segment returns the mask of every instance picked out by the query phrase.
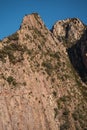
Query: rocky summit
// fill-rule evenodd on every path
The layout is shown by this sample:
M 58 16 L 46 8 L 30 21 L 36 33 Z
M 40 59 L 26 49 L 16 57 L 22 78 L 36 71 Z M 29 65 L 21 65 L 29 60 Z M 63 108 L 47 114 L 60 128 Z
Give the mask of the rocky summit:
M 87 26 L 82 23 L 78 18 L 70 18 L 65 20 L 59 21 L 53 26 L 51 30 L 48 30 L 38 14 L 34 13 L 30 15 L 26 15 L 23 19 L 22 23 L 19 30 L 15 33 L 3 39 L 0 43 L 0 130 L 87 130 Z

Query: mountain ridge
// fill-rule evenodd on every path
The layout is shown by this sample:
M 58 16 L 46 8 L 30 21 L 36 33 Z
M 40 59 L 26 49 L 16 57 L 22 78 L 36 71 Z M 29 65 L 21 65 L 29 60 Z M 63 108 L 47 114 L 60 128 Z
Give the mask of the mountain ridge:
M 75 23 L 80 20 L 77 19 L 68 19 L 68 25 L 66 30 L 67 20 L 61 22 L 61 27 L 60 23 L 56 23 L 58 27 L 53 27 L 53 31 L 49 31 L 37 13 L 33 13 L 33 14 L 25 16 L 22 23 L 20 28 L 17 32 L 10 36 L 4 39 L 0 43 L 0 102 L 0 130 L 20 130 L 18 129 L 25 130 L 79 130 L 86 130 L 87 126 L 86 122 L 87 122 L 87 102 L 86 94 L 87 96 L 86 74 L 86 45 L 87 43 L 86 26 L 79 22 Z M 84 75 L 80 75 L 81 72 L 84 72 Z M 81 76 L 85 77 L 85 82 Z M 73 48 L 74 45 L 76 45 L 74 49 Z M 81 29 L 79 28 L 81 25 Z

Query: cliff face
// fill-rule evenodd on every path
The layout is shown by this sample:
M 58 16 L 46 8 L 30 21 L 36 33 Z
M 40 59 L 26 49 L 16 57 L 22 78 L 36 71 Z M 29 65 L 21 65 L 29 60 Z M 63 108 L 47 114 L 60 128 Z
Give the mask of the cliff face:
M 87 105 L 86 101 L 87 87 L 86 82 L 83 81 L 80 73 L 80 69 L 78 66 L 83 67 L 81 71 L 85 73 L 84 78 L 86 74 L 86 61 L 87 63 L 86 56 L 86 38 L 87 40 L 86 31 L 86 26 L 81 23 L 79 19 L 69 19 L 62 22 L 62 21 L 55 24 L 52 32 L 49 31 L 44 24 L 38 14 L 35 13 L 30 15 L 25 16 L 21 25 L 20 29 L 14 34 L 4 39 L 0 43 L 0 130 L 78 130 L 87 130 Z M 81 58 L 79 57 L 81 54 Z
M 87 56 L 86 52 L 87 52 L 86 48 L 87 44 L 87 26 L 82 23 L 79 19 L 75 18 L 70 18 L 72 19 L 67 19 L 62 21 L 58 21 L 53 27 L 53 30 L 52 31 L 55 37 L 59 40 L 63 42 L 65 47 L 66 47 L 69 55 L 70 60 L 72 63 L 74 67 L 79 74 L 82 80 L 86 82 L 87 78 Z
M 56 37 L 61 40 L 65 40 L 63 41 L 67 42 L 67 46 L 70 46 L 70 43 L 74 43 L 78 40 L 80 40 L 80 39 L 84 33 L 84 32 L 86 28 L 86 26 L 77 18 L 69 18 L 71 19 L 62 20 L 57 22 L 53 27 L 53 33 L 55 36 Z

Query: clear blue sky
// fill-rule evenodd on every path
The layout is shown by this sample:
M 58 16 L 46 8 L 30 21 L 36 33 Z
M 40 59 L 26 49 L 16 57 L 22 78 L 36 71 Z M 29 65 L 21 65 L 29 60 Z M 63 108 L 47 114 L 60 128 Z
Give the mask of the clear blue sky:
M 86 25 L 87 23 L 87 0 L 0 0 L 0 39 L 1 39 L 15 32 L 19 29 L 20 25 L 25 14 L 30 14 L 34 12 L 40 13 L 39 14 L 46 25 L 50 30 L 51 28 L 56 21 L 61 20 L 68 18 L 77 17 L 81 19 Z

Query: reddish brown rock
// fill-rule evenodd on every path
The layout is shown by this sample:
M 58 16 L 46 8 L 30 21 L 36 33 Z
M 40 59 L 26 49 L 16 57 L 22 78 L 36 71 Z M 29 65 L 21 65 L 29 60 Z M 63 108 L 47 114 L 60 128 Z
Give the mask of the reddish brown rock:
M 38 14 L 35 13 L 30 15 L 25 16 L 21 25 L 20 29 L 14 34 L 4 39 L 0 43 L 0 130 L 77 130 L 77 129 L 81 130 L 85 130 L 87 127 L 87 109 L 86 84 L 83 82 L 78 74 L 72 66 L 66 48 L 63 44 L 64 41 L 60 41 L 53 35 L 56 35 L 56 32 L 51 33 L 46 27 Z M 82 23 L 78 23 L 81 25 L 81 30 L 79 27 L 79 31 L 84 30 L 84 26 Z M 74 40 L 81 36 L 78 34 L 79 36 L 74 35 Z M 64 35 L 57 30 L 58 35 Z M 71 32 L 75 31 L 75 24 L 72 28 L 74 28 Z M 65 35 L 64 29 L 60 29 Z M 69 35 L 70 39 L 73 35 Z M 54 28 L 55 31 L 55 25 Z M 68 22 L 69 24 L 69 19 Z

